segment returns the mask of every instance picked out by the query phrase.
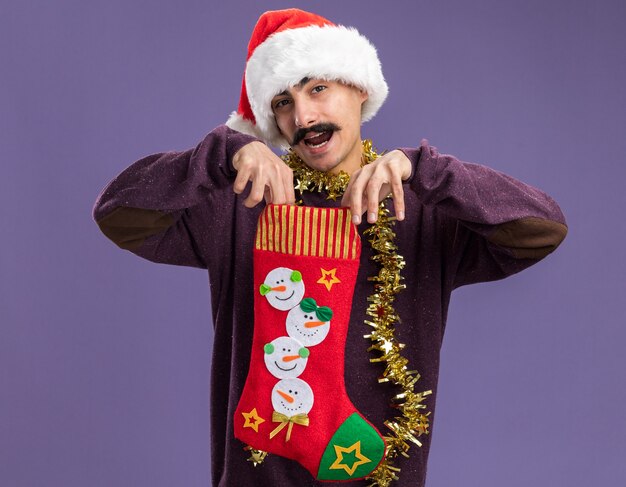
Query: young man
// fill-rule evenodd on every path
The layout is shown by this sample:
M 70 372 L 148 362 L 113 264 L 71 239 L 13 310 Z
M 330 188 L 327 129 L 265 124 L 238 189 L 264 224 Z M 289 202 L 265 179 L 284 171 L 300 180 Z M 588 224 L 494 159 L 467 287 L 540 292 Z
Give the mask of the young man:
M 503 278 L 530 266 L 554 250 L 566 235 L 566 223 L 557 205 L 544 193 L 486 167 L 460 162 L 423 142 L 420 147 L 392 151 L 374 160 L 361 139 L 360 124 L 374 116 L 386 98 L 387 90 L 375 49 L 362 35 L 315 15 L 294 9 L 266 13 L 259 19 L 251 40 L 239 107 L 224 126 L 216 128 L 194 149 L 178 153 L 156 154 L 137 161 L 114 180 L 99 197 L 93 215 L 103 232 L 120 247 L 156 262 L 199 267 L 209 270 L 215 331 L 211 390 L 212 466 L 213 486 L 265 485 L 270 486 L 319 485 L 300 463 L 272 454 L 257 469 L 245 460 L 250 456 L 236 436 L 242 419 L 236 411 L 249 373 L 255 372 L 251 359 L 257 292 L 253 274 L 257 222 L 269 203 L 293 205 L 298 198 L 306 207 L 329 208 L 348 207 L 363 241 L 345 345 L 339 368 L 342 378 L 345 360 L 345 391 L 359 414 L 385 435 L 391 434 L 384 422 L 399 415 L 388 404 L 399 389 L 377 382 L 385 368 L 369 360 L 405 344 L 401 354 L 408 359 L 408 367 L 422 376 L 412 387 L 415 393 L 431 391 L 414 404 L 433 421 L 441 345 L 450 293 L 460 285 Z M 372 356 L 363 335 L 372 331 L 363 322 L 372 319 L 366 308 L 378 298 L 369 278 L 379 273 L 380 253 L 363 233 L 375 223 L 379 232 L 390 228 L 384 213 L 379 213 L 379 203 L 392 194 L 386 204 L 400 221 L 392 228 L 396 235 L 390 251 L 394 259 L 403 256 L 403 290 L 395 284 L 393 310 L 403 319 L 395 334 Z M 401 469 L 396 485 L 424 485 L 430 437 L 414 429 L 423 446 L 410 448 L 409 457 L 393 460 L 393 466 Z M 317 439 L 311 427 L 288 425 L 294 448 L 310 437 L 311 452 Z M 358 455 L 341 465 L 338 455 L 332 467 L 349 477 L 365 460 Z M 265 145 L 291 147 L 290 167 Z M 254 429 L 254 412 L 246 415 L 244 428 Z M 286 287 L 278 281 L 275 288 L 261 286 L 261 294 Z M 389 480 L 389 472 L 377 471 L 380 485 Z M 305 183 L 312 181 L 320 191 L 304 191 Z M 348 186 L 342 172 L 351 176 Z M 298 360 L 297 353 L 284 360 Z M 389 312 L 381 305 L 381 317 Z

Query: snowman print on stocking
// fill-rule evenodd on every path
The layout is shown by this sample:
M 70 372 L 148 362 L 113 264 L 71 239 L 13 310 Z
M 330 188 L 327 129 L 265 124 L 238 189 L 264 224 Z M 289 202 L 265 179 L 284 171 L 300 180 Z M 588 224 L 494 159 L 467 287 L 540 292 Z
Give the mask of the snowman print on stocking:
M 274 410 L 288 417 L 300 414 L 308 414 L 312 408 L 314 401 L 314 397 L 312 389 L 304 380 L 294 378 L 280 380 L 274 387 L 271 394 L 271 399 Z
M 306 366 L 309 354 L 308 349 L 295 339 L 290 337 L 283 336 L 275 339 L 264 346 L 264 359 L 266 367 L 271 374 L 279 379 L 294 378 L 298 377 L 304 370 Z
M 300 272 L 286 267 L 278 267 L 269 272 L 259 290 L 261 295 L 265 296 L 272 307 L 282 311 L 299 310 L 291 320 L 295 324 L 289 325 L 291 312 L 287 318 L 287 329 L 289 336 L 281 336 L 264 345 L 264 361 L 267 369 L 274 377 L 281 379 L 272 390 L 271 399 L 274 410 L 273 421 L 280 423 L 270 434 L 271 439 L 288 425 L 285 441 L 289 441 L 294 424 L 308 426 L 308 415 L 313 405 L 314 395 L 312 389 L 305 381 L 298 379 L 307 365 L 309 352 L 301 338 L 306 338 L 307 343 L 317 344 L 323 340 L 328 332 L 328 323 L 317 320 L 313 323 L 315 312 L 318 308 L 314 300 L 307 298 L 303 299 L 305 286 Z M 332 314 L 331 309 L 325 308 L 320 313 L 329 321 Z M 289 333 L 290 327 L 301 329 L 302 333 Z M 300 317 L 306 312 L 310 313 L 311 319 Z M 312 339 L 308 336 L 312 335 L 316 338 Z M 308 331 L 315 327 L 319 329 Z
M 260 288 L 261 295 L 265 296 L 271 306 L 279 310 L 284 311 L 290 310 L 302 300 L 305 290 L 301 272 L 284 267 L 279 267 L 269 272 Z
M 270 439 L 275 436 L 287 426 L 287 432 L 284 440 L 289 442 L 294 424 L 305 426 L 309 426 L 309 421 L 308 414 L 313 407 L 314 397 L 311 387 L 303 380 L 297 378 L 281 379 L 274 387 L 271 394 L 271 399 L 274 410 L 272 421 L 280 423 L 270 434 Z
M 300 341 L 306 346 L 312 346 L 317 345 L 323 341 L 329 333 L 330 327 L 330 323 L 333 313 L 329 307 L 323 306 L 318 306 L 315 300 L 311 298 L 304 298 L 299 305 L 291 309 L 287 316 L 286 322 L 287 332 L 289 336 Z

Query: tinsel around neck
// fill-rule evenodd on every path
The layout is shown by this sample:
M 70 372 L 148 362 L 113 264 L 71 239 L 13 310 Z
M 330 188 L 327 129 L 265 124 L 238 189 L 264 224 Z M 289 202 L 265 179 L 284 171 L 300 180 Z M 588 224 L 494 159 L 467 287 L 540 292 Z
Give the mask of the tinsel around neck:
M 301 194 L 306 191 L 315 192 L 326 192 L 329 200 L 335 200 L 343 195 L 351 177 L 344 171 L 334 174 L 313 169 L 306 165 L 298 155 L 291 148 L 288 153 L 281 157 L 293 171 L 296 183 L 295 188 Z M 362 141 L 362 158 L 361 167 L 368 164 L 373 161 L 378 157 L 369 138 Z

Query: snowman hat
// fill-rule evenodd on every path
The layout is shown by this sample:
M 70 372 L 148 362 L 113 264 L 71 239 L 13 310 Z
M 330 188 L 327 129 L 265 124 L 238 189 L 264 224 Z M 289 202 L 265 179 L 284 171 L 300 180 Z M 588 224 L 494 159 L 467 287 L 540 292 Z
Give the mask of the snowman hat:
M 363 103 L 361 118 L 363 122 L 370 120 L 377 112 L 387 97 L 388 90 L 375 47 L 354 28 L 337 25 L 318 15 L 297 9 L 267 11 L 259 17 L 250 39 L 238 110 L 231 114 L 226 124 L 230 128 L 259 138 L 267 143 L 278 147 L 287 148 L 290 143 L 279 133 L 271 106 L 271 100 L 281 92 L 296 85 L 304 78 L 315 78 L 340 81 L 357 87 L 368 93 L 368 99 Z

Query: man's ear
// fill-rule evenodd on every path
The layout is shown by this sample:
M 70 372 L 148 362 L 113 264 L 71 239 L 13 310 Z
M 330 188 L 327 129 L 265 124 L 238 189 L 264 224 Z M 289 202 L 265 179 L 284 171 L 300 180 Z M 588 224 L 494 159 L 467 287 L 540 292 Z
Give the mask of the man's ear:
M 369 95 L 366 90 L 362 89 L 359 89 L 361 101 L 361 105 L 362 104 L 369 98 Z

